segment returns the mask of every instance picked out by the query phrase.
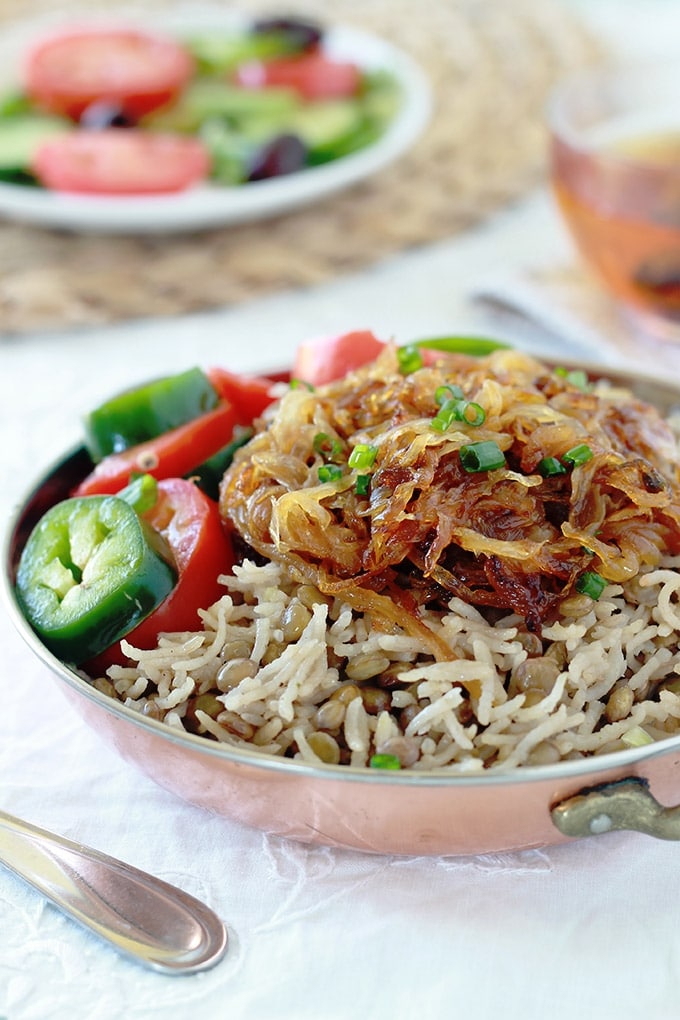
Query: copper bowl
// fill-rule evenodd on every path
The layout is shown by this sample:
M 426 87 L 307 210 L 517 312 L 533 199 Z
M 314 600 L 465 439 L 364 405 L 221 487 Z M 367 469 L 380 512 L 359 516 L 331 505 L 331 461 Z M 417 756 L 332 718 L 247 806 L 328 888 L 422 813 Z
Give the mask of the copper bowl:
M 189 733 L 179 733 L 160 722 L 145 717 L 102 694 L 48 651 L 25 621 L 14 595 L 14 581 L 21 551 L 32 527 L 49 506 L 66 496 L 92 466 L 86 451 L 82 448 L 71 451 L 39 479 L 10 522 L 4 545 L 3 591 L 9 612 L 22 638 L 56 678 L 65 697 L 88 724 L 126 759 L 163 787 L 191 803 L 261 830 L 305 842 L 379 853 L 427 855 L 457 855 L 537 847 L 615 829 L 635 829 L 665 838 L 680 838 L 680 809 L 660 806 L 680 799 L 680 736 L 649 745 L 587 759 L 466 777 L 441 771 L 384 771 L 329 765 L 316 766 L 229 747 Z M 664 413 L 680 406 L 680 388 L 636 374 L 580 365 L 588 371 L 629 387 Z

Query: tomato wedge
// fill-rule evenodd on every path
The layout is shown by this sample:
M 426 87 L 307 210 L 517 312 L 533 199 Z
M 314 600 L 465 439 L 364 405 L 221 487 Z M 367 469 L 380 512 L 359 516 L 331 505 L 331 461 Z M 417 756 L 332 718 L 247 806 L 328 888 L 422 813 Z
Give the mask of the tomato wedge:
M 361 72 L 355 63 L 331 60 L 316 51 L 298 56 L 272 59 L 268 61 L 243 63 L 236 71 L 236 81 L 246 88 L 257 88 L 280 87 L 293 89 L 307 100 L 342 98 L 358 95 L 362 79 Z
M 275 398 L 272 394 L 272 388 L 275 384 L 275 380 L 266 377 L 238 375 L 218 366 L 207 370 L 206 375 L 221 398 L 234 406 L 239 416 L 239 424 L 248 425 L 263 412 L 265 408 L 271 404 Z
M 32 171 L 45 187 L 59 191 L 85 194 L 132 195 L 171 193 L 184 190 L 209 176 L 211 161 L 207 148 L 198 138 L 147 132 L 135 129 L 112 128 L 100 131 L 76 131 L 47 139 L 39 146 L 32 163 Z
M 24 69 L 24 86 L 31 99 L 47 110 L 77 119 L 90 104 L 101 100 L 116 104 L 130 119 L 136 119 L 174 99 L 188 82 L 194 71 L 194 62 L 188 51 L 174 40 L 134 29 L 91 29 L 55 33 L 36 45 L 27 57 Z
M 158 497 L 154 506 L 142 518 L 164 536 L 174 556 L 178 577 L 174 588 L 154 611 L 124 637 L 133 645 L 145 649 L 155 647 L 160 632 L 200 630 L 199 608 L 208 608 L 226 591 L 218 582 L 218 576 L 231 570 L 234 560 L 231 544 L 222 525 L 217 505 L 187 479 L 170 478 L 158 482 Z M 123 664 L 126 660 L 118 641 L 84 666 L 89 675 L 100 675 L 112 664 Z
M 147 473 L 159 479 L 182 477 L 218 451 L 230 441 L 235 425 L 239 424 L 239 417 L 233 405 L 225 401 L 214 410 L 155 438 L 103 459 L 77 487 L 73 495 L 115 494 L 121 490 L 134 474 Z
M 315 386 L 321 385 L 339 378 L 373 360 L 384 350 L 385 344 L 381 341 L 369 330 L 359 330 L 333 337 L 307 341 L 298 346 L 292 375 L 293 378 Z

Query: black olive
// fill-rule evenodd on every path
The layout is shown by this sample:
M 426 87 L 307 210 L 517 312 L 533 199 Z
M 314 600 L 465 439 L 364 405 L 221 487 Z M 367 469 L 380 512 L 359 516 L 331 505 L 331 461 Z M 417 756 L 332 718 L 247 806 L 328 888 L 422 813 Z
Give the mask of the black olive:
M 100 100 L 92 103 L 85 108 L 79 119 L 80 127 L 91 130 L 102 130 L 113 127 L 135 127 L 135 121 L 127 116 L 122 107 L 113 101 Z
M 254 34 L 263 34 L 276 33 L 284 37 L 286 43 L 293 52 L 303 52 L 314 48 L 319 45 L 323 37 L 323 29 L 313 22 L 294 17 L 272 17 L 258 19 L 254 22 L 251 29 Z
M 305 167 L 307 155 L 307 150 L 304 144 L 296 134 L 282 134 L 267 143 L 259 150 L 252 162 L 248 176 L 248 181 L 258 181 L 293 173 Z

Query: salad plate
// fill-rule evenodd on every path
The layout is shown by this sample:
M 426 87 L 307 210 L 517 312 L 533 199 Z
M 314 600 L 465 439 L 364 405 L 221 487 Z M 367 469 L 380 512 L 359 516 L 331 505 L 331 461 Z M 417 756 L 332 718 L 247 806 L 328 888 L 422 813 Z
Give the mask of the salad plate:
M 331 161 L 277 177 L 230 186 L 206 181 L 174 194 L 109 196 L 68 193 L 4 182 L 0 183 L 0 216 L 25 223 L 80 232 L 98 232 L 114 234 L 187 232 L 249 222 L 288 212 L 320 200 L 383 170 L 411 147 L 427 125 L 431 109 L 431 93 L 426 75 L 408 55 L 380 37 L 346 26 L 326 28 L 323 48 L 332 59 L 353 61 L 364 71 L 386 71 L 396 82 L 402 95 L 399 109 L 380 137 L 359 150 Z M 186 9 L 164 12 L 162 20 L 123 9 L 102 19 L 88 15 L 69 17 L 68 26 L 85 24 L 89 27 L 132 27 L 159 32 L 181 39 L 194 35 L 238 30 L 248 24 L 244 16 L 218 9 Z M 53 15 L 6 27 L 0 40 L 1 85 L 5 90 L 19 84 L 22 61 L 32 45 L 50 32 L 65 27 L 64 18 Z

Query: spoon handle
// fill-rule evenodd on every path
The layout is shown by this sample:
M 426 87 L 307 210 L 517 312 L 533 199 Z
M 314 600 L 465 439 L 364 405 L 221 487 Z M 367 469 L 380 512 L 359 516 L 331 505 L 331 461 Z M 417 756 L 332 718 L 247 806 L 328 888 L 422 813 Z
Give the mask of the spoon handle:
M 24 879 L 62 910 L 125 953 L 155 970 L 168 974 L 194 973 L 211 967 L 221 959 L 227 948 L 227 934 L 224 924 L 211 909 L 182 890 L 107 855 L 34 826 L 0 811 L 0 862 Z

